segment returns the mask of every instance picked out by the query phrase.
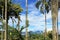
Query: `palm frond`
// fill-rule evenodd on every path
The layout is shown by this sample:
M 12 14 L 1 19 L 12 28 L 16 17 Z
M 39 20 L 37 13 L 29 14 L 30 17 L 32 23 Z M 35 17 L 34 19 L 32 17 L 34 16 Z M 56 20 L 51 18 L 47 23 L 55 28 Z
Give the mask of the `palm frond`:
M 46 1 L 45 8 L 45 9 L 48 14 L 49 10 L 49 6 L 47 2 Z
M 44 10 L 41 6 L 40 11 L 43 15 L 44 14 Z
M 39 9 L 39 5 L 41 4 L 41 1 L 38 1 L 35 6 L 36 6 L 37 9 Z
M 46 10 L 47 14 L 49 12 L 51 3 L 51 0 L 48 1 L 48 2 L 45 0 L 41 1 L 38 1 L 36 4 L 36 8 L 39 9 L 42 14 L 44 14 L 44 10 Z M 45 5 L 45 7 L 41 6 L 40 5 Z M 39 8 L 40 6 L 40 10 Z M 43 4 L 41 4 L 41 3 L 42 3 Z
M 17 23 L 16 20 L 11 17 L 13 24 L 14 22 Z

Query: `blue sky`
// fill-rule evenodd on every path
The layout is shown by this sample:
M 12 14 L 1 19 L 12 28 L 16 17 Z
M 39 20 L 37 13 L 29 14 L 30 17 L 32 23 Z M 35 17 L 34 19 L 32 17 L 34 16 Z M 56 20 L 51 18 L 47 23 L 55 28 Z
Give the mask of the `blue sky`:
M 38 0 L 28 0 L 28 16 L 29 24 L 28 31 L 35 31 L 40 30 L 44 30 L 45 23 L 44 20 L 45 19 L 44 15 L 40 13 L 40 12 L 35 6 L 35 5 L 37 1 Z M 25 0 L 13 0 L 14 3 L 18 4 L 23 8 L 23 12 L 21 14 L 21 18 L 22 22 L 20 23 L 21 27 L 22 25 L 25 26 L 25 12 L 26 14 L 25 10 L 26 12 Z M 47 28 L 48 32 L 50 30 L 52 30 L 52 25 L 51 14 L 51 10 L 47 15 Z M 60 25 L 60 9 L 59 12 L 57 13 L 59 13 L 58 17 L 59 21 L 59 27 Z M 9 22 L 9 26 L 10 24 L 12 27 L 12 22 L 10 18 Z M 17 23 L 14 23 L 14 25 L 15 27 Z M 25 30 L 26 29 L 22 30 L 25 31 Z M 17 19 L 16 20 L 17 22 Z M 59 28 L 60 30 L 60 27 Z

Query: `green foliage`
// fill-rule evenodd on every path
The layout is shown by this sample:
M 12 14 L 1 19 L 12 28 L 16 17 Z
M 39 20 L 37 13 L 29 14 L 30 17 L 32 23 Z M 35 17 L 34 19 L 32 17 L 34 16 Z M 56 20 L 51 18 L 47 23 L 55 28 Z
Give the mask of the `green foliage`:
M 19 32 L 16 28 L 14 28 L 11 30 L 10 31 L 9 33 L 8 33 L 11 38 L 12 36 L 12 39 L 24 40 L 24 38 L 21 34 L 22 30 L 26 28 L 27 27 L 23 27 L 23 25 L 20 30 Z M 11 36 L 10 34 L 11 32 Z
M 44 14 L 44 7 L 42 6 L 40 8 L 40 9 L 39 8 L 40 4 L 41 5 L 46 5 L 45 6 L 45 9 L 48 14 L 49 10 L 51 10 L 51 0 L 48 0 L 48 3 L 47 0 L 41 0 L 37 2 L 35 6 L 37 6 L 35 7 L 40 10 L 40 11 L 40 12 Z M 58 8 L 60 8 L 60 0 L 58 3 Z M 45 1 L 45 2 L 44 3 L 44 1 Z M 43 4 L 41 4 L 41 3 L 42 3 Z
M 16 28 L 10 27 L 8 27 L 9 31 L 8 32 L 9 38 L 14 39 L 20 40 L 24 40 L 23 36 L 21 34 L 22 30 L 26 28 L 27 27 L 23 27 L 23 25 L 20 30 L 19 32 Z
M 50 4 L 50 1 L 47 2 L 46 0 L 39 1 L 36 3 L 36 8 L 40 10 L 40 12 L 44 14 L 44 11 L 46 11 L 48 13 L 50 9 L 50 5 L 52 5 Z M 41 5 L 41 6 L 40 6 Z M 39 8 L 40 8 L 40 9 Z
M 33 32 L 31 30 L 29 33 L 29 40 L 45 40 L 44 33 L 38 34 L 31 33 Z M 47 35 L 46 40 L 52 40 L 52 32 L 50 30 Z
M 24 40 L 24 36 L 22 35 L 21 34 L 23 29 L 27 28 L 22 26 L 19 32 L 16 28 L 15 28 L 8 25 L 8 38 L 12 40 L 16 40 L 14 39 L 19 40 Z M 4 29 L 3 25 L 2 27 L 1 25 L 2 29 Z M 1 33 L 0 35 L 1 36 Z M 1 38 L 2 37 L 0 37 L 0 38 Z
M 7 20 L 8 19 L 13 16 L 15 16 L 15 18 L 18 18 L 19 13 L 23 12 L 22 11 L 22 10 L 21 6 L 17 4 L 13 4 L 12 2 L 8 0 L 7 7 L 8 5 L 7 9 L 8 7 L 7 11 L 8 9 L 7 14 L 8 12 L 7 16 Z M 4 12 L 5 9 L 4 8 L 5 6 L 4 7 L 5 3 L 4 5 L 5 2 L 3 0 L 1 1 L 0 2 L 0 14 L 2 17 L 2 7 L 4 9 L 3 11 L 3 15 L 5 15 Z M 5 18 L 5 17 L 4 16 L 4 18 Z
M 52 38 L 52 31 L 49 31 L 48 34 L 48 36 L 51 40 Z
M 39 5 L 41 4 L 41 1 L 38 1 L 35 6 L 37 6 L 35 7 L 39 9 Z

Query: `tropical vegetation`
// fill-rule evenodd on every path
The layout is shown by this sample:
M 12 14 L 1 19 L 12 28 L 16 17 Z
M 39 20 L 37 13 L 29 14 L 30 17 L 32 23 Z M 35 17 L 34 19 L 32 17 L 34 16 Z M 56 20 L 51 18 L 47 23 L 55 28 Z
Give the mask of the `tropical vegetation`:
M 4 36 L 2 39 L 9 40 L 60 40 L 59 38 L 58 31 L 58 9 L 60 8 L 60 4 L 59 4 L 58 0 L 50 0 L 46 1 L 48 0 L 43 0 L 37 1 L 36 5 L 35 5 L 38 10 L 39 8 L 39 11 L 43 14 L 45 14 L 45 32 L 37 33 L 39 34 L 35 33 L 34 33 L 30 31 L 28 33 L 28 28 L 27 27 L 29 26 L 28 13 L 28 0 L 26 0 L 26 21 L 25 26 L 21 26 L 19 25 L 21 20 L 20 17 L 21 13 L 23 10 L 23 8 L 18 4 L 14 4 L 11 0 L 7 0 L 3 1 L 5 0 L 0 0 L 0 20 L 2 21 L 0 21 L 2 24 L 2 26 L 0 25 L 2 29 L 4 29 L 4 31 L 0 31 L 0 39 L 1 37 L 1 33 L 5 35 Z M 52 21 L 52 31 L 47 32 L 47 27 L 46 24 L 47 26 L 46 17 L 46 13 L 48 13 L 51 9 Z M 18 27 L 18 29 L 16 28 L 14 28 L 14 21 L 16 23 L 15 19 L 13 19 L 13 17 L 18 19 L 18 23 L 17 23 L 16 27 Z M 12 27 L 8 25 L 8 21 L 11 17 L 13 25 Z M 22 30 L 25 29 L 26 27 L 26 32 L 23 36 L 22 33 L 23 33 Z M 40 7 L 40 5 L 41 5 L 41 6 Z M 6 27 L 4 27 L 4 26 L 5 26 Z

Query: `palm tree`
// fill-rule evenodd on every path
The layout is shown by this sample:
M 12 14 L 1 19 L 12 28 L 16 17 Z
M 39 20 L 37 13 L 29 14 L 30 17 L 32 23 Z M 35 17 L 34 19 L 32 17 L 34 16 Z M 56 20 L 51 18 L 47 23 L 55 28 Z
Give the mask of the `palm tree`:
M 47 34 L 47 28 L 46 24 L 47 26 L 46 17 L 46 13 L 50 12 L 49 11 L 48 1 L 47 3 L 46 0 L 39 1 L 39 0 L 38 1 L 36 5 L 36 6 L 40 11 L 41 12 L 43 13 L 41 14 L 45 14 L 45 30 L 44 37 L 45 35 L 44 40 L 46 40 Z M 39 6 L 41 3 L 42 1 L 42 6 L 41 7 Z M 46 12 L 43 11 L 46 10 Z M 44 10 L 44 8 L 45 8 L 45 9 Z
M 53 26 L 52 27 L 53 28 L 53 40 L 55 39 L 58 40 L 58 33 L 57 32 L 58 31 L 58 25 L 57 24 L 59 23 L 57 21 L 58 21 L 58 6 L 60 7 L 60 5 L 58 5 L 59 2 L 58 2 L 58 0 L 52 0 L 53 1 L 49 0 L 48 4 L 51 6 L 51 9 L 52 9 L 52 24 Z M 36 7 L 38 8 L 38 6 L 41 2 L 39 2 Z M 51 2 L 53 3 L 51 4 Z M 55 36 L 54 36 L 55 33 Z M 46 7 L 45 8 L 46 8 Z M 56 27 L 57 26 L 57 27 Z
M 5 40 L 8 40 L 8 31 L 7 20 L 7 0 L 5 0 L 5 22 L 6 20 L 5 25 Z
M 22 8 L 20 7 L 20 5 L 12 4 L 12 2 L 10 2 L 10 0 L 8 0 L 8 2 L 7 2 L 7 0 L 4 1 L 4 0 L 0 0 L 0 2 L 1 4 L 0 4 L 0 14 L 2 16 L 2 11 L 1 10 L 2 10 L 2 6 L 5 7 L 5 10 L 3 11 L 4 14 L 3 15 L 5 15 L 5 16 L 3 16 L 3 19 L 5 19 L 5 22 L 7 22 L 5 26 L 6 29 L 8 28 L 6 27 L 8 23 L 8 20 L 11 16 L 15 16 L 15 18 L 18 18 L 19 13 L 21 13 L 22 12 Z M 5 35 L 7 33 L 7 30 L 5 30 Z M 8 6 L 8 10 L 7 10 L 7 6 Z M 13 15 L 12 12 L 13 12 Z M 4 5 L 6 5 L 4 6 Z M 7 13 L 9 13 L 7 14 Z M 5 38 L 6 39 L 6 37 Z M 7 3 L 8 3 L 8 4 Z M 12 6 L 13 5 L 13 6 Z M 4 9 L 4 8 L 3 8 Z M 5 12 L 5 13 L 4 12 Z
M 51 3 L 52 15 L 52 22 L 53 26 L 52 24 L 53 31 L 52 35 L 53 33 L 53 40 L 58 40 L 58 38 L 56 34 L 57 34 L 57 23 L 58 11 L 58 0 L 51 0 L 52 4 Z
M 46 16 L 46 12 L 45 15 L 45 40 L 46 40 L 47 34 L 47 27 Z
M 28 40 L 28 28 L 27 27 L 29 26 L 28 23 L 28 0 L 26 0 L 26 36 L 26 40 Z

